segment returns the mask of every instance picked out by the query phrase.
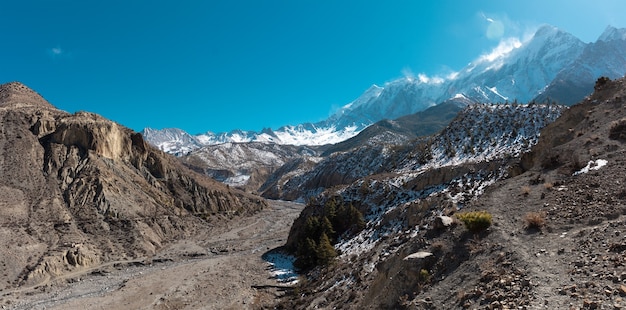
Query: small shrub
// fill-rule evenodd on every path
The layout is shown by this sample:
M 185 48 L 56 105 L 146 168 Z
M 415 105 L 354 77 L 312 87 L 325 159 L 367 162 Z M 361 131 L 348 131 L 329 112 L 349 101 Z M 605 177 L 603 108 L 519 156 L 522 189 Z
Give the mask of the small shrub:
M 526 229 L 541 229 L 545 224 L 546 219 L 545 221 L 546 214 L 542 212 L 529 212 L 525 215 L 524 219 L 526 223 Z
M 309 280 L 305 275 L 301 275 L 299 276 L 298 277 L 297 284 L 295 285 L 293 290 L 291 291 L 293 296 L 300 298 L 302 293 L 303 295 L 308 285 L 309 285 Z
M 585 167 L 587 163 L 587 161 L 581 160 L 579 156 L 575 153 L 573 152 L 568 155 L 569 159 L 568 160 L 570 169 L 569 173 L 573 173 Z
M 446 248 L 446 244 L 442 241 L 436 241 L 432 243 L 431 247 L 433 252 L 440 252 L 444 250 Z
M 429 274 L 428 270 L 424 269 L 421 269 L 419 273 L 418 277 L 421 282 L 428 282 L 430 278 L 430 274 Z
M 544 189 L 549 190 L 553 189 L 554 185 L 552 182 L 547 182 L 543 184 Z
M 400 305 L 401 309 L 410 309 L 411 303 L 411 301 L 407 293 L 398 298 L 398 304 Z
M 594 88 L 595 91 L 598 91 L 602 89 L 611 81 L 610 78 L 606 77 L 607 76 L 603 76 L 599 78 L 598 78 L 595 83 Z
M 492 222 L 492 215 L 485 211 L 472 211 L 470 212 L 459 213 L 455 215 L 464 225 L 469 231 L 475 233 L 483 231 L 490 227 Z
M 524 196 L 528 196 L 531 192 L 531 187 L 529 186 L 522 186 L 521 188 L 521 192 Z

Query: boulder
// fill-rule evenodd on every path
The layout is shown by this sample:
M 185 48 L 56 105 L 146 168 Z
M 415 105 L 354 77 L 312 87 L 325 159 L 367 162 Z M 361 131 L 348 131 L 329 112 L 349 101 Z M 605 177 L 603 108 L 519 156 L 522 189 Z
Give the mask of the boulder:
M 443 228 L 451 226 L 454 222 L 454 220 L 452 217 L 446 216 L 437 216 L 434 221 L 433 227 L 436 229 L 443 229 Z
M 433 253 L 428 252 L 424 251 L 420 251 L 409 255 L 404 258 L 403 260 L 407 260 L 422 259 L 432 256 L 433 256 Z

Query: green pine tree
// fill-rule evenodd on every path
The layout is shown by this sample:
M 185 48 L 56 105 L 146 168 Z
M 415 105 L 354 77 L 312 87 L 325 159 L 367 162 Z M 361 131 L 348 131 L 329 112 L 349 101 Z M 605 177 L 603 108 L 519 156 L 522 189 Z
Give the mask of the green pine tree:
M 322 233 L 318 244 L 316 253 L 317 255 L 317 263 L 320 265 L 327 265 L 331 263 L 334 257 L 338 256 L 337 255 L 336 251 L 333 246 L 332 246 L 328 237 L 325 233 Z
M 318 264 L 317 251 L 318 247 L 314 240 L 310 238 L 306 238 L 305 240 L 299 243 L 297 253 L 297 258 L 293 266 L 301 270 L 305 270 L 310 269 L 314 267 Z

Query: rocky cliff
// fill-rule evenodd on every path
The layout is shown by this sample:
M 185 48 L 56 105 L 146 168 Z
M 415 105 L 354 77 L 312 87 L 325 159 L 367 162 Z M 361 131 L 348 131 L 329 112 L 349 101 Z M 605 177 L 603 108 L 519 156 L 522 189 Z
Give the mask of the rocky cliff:
M 0 288 L 39 283 L 74 270 L 109 261 L 133 259 L 151 256 L 169 240 L 193 233 L 195 228 L 205 220 L 255 212 L 265 206 L 265 200 L 230 188 L 187 169 L 174 158 L 148 145 L 138 133 L 94 114 L 85 112 L 69 114 L 55 108 L 39 95 L 22 84 L 14 82 L 0 86 L 0 246 L 0 271 L 4 276 Z

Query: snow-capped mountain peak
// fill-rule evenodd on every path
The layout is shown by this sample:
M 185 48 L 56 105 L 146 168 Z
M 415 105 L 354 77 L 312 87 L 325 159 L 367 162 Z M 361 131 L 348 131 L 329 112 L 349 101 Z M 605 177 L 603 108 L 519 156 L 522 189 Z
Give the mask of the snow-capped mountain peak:
M 602 41 L 606 42 L 616 40 L 626 40 L 626 29 L 618 29 L 614 27 L 609 25 L 605 30 L 600 36 L 597 41 Z
M 364 93 L 355 100 L 348 104 L 344 106 L 340 112 L 341 113 L 347 109 L 354 108 L 362 105 L 367 103 L 368 102 L 377 98 L 381 94 L 384 89 L 384 88 L 374 84 L 368 88 Z
M 185 154 L 204 145 L 205 141 L 200 140 L 197 136 L 194 136 L 178 128 L 171 128 L 159 129 L 145 128 L 142 132 L 143 137 L 149 142 L 165 152 L 172 154 L 180 155 Z
M 583 51 L 585 44 L 575 37 L 552 26 L 547 25 L 539 28 L 529 40 L 522 42 L 514 38 L 504 40 L 490 53 L 483 56 L 460 72 L 459 76 L 450 84 L 448 93 L 460 93 L 478 102 L 500 102 L 512 100 L 527 102 L 539 95 L 546 85 L 550 83 L 562 69 L 574 63 Z
M 144 132 L 148 141 L 169 152 L 185 152 L 201 146 L 229 142 L 244 142 L 253 141 L 282 144 L 317 145 L 339 142 L 354 136 L 371 124 L 384 119 L 393 119 L 419 112 L 450 99 L 463 97 L 469 102 L 480 103 L 514 101 L 527 102 L 536 99 L 546 98 L 570 104 L 577 102 L 593 91 L 593 83 L 599 76 L 621 77 L 626 70 L 626 29 L 619 29 L 609 26 L 595 43 L 585 43 L 574 36 L 553 26 L 545 25 L 538 29 L 530 39 L 523 42 L 516 38 L 505 39 L 489 53 L 478 57 L 466 67 L 445 78 L 431 77 L 421 74 L 414 77 L 403 77 L 388 82 L 381 86 L 373 85 L 358 97 L 325 120 L 314 124 L 310 123 L 259 132 L 234 131 L 220 134 L 209 133 L 193 136 L 175 133 L 170 130 L 158 137 L 152 132 Z
M 577 57 L 584 46 L 584 43 L 579 39 L 571 34 L 549 25 L 545 25 L 540 27 L 531 39 L 523 46 L 524 50 L 523 52 L 518 52 L 518 55 L 523 54 L 528 59 L 534 58 L 547 59 L 553 58 L 555 56 L 568 56 L 569 58 L 573 58 Z

